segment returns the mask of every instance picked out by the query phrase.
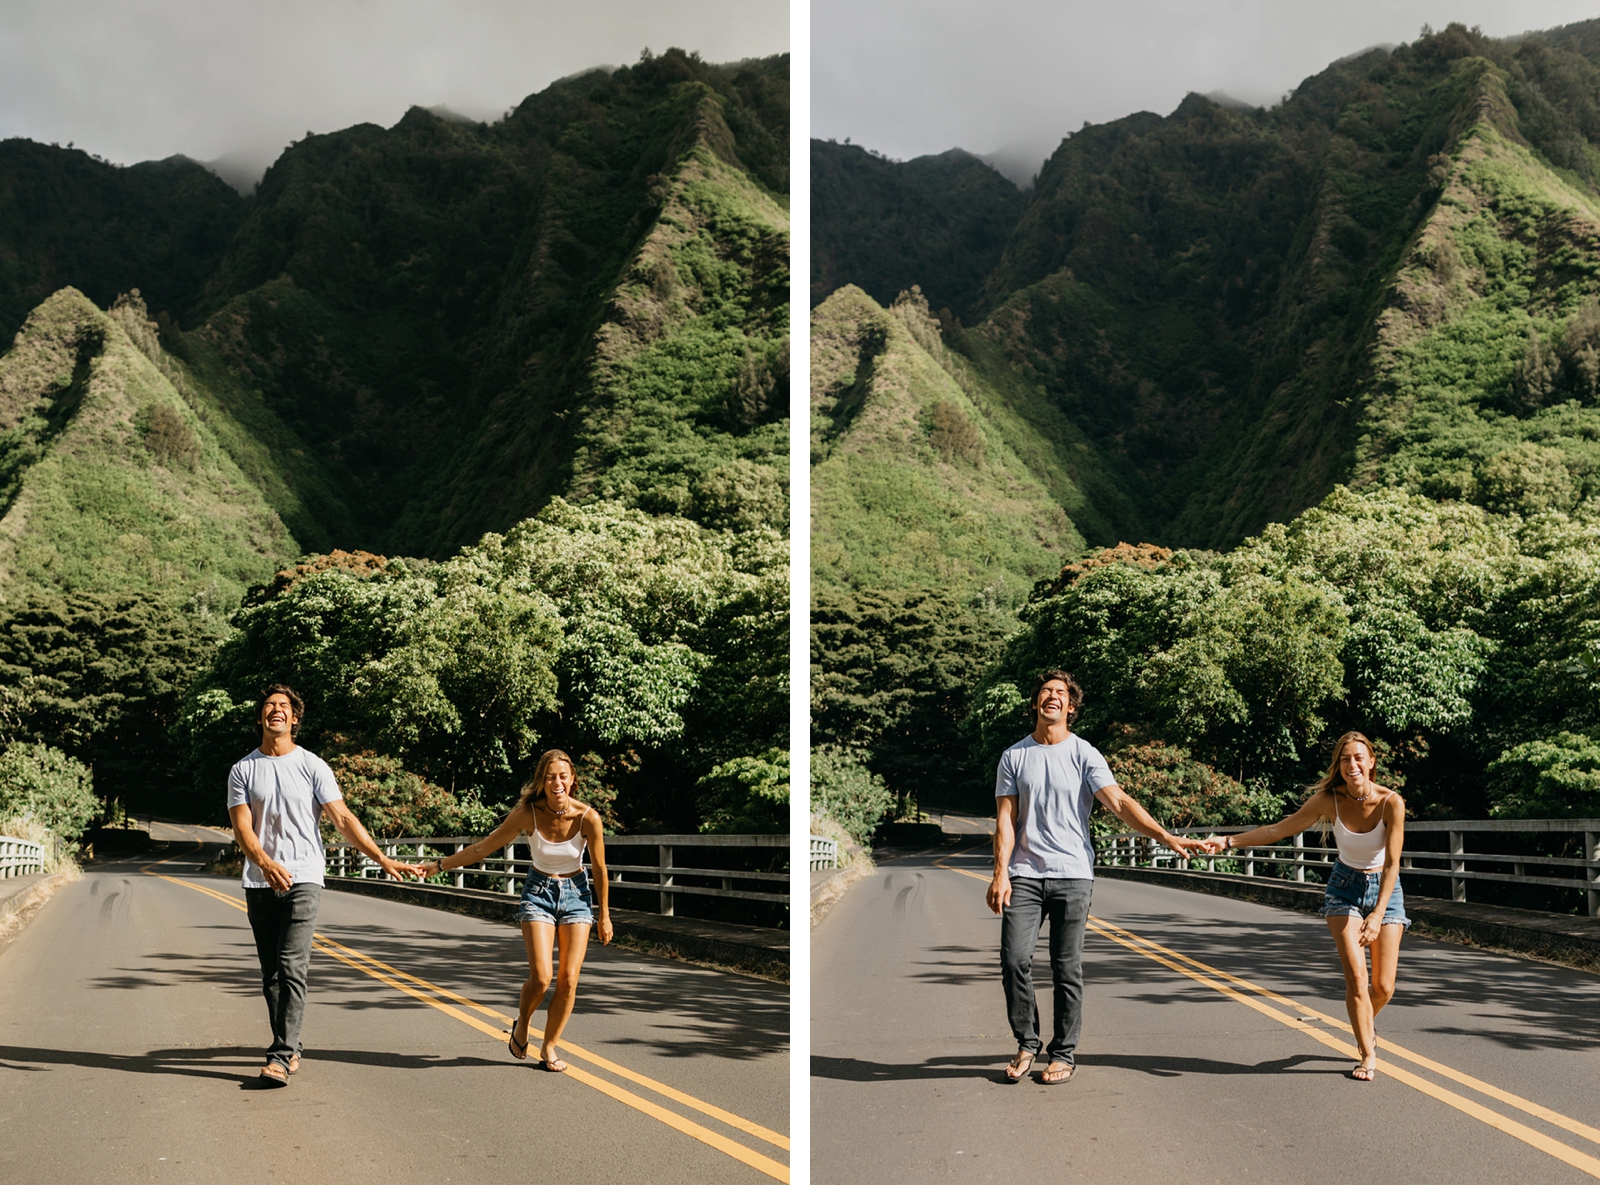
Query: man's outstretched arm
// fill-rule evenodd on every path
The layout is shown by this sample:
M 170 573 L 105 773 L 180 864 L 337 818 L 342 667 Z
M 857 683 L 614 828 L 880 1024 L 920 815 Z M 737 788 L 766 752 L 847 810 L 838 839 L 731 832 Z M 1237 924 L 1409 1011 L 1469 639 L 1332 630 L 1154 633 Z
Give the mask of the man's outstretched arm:
M 1117 784 L 1113 783 L 1096 792 L 1096 798 L 1120 820 L 1133 830 L 1157 841 L 1177 852 L 1186 855 L 1195 850 L 1202 850 L 1204 845 L 1200 840 L 1177 837 L 1171 834 Z
M 401 864 L 393 860 L 376 845 L 363 825 L 342 800 L 334 800 L 323 804 L 323 810 L 335 827 L 346 840 L 378 864 L 388 876 L 396 880 L 404 880 L 403 872 L 421 878 L 423 874 L 419 866 L 411 864 Z

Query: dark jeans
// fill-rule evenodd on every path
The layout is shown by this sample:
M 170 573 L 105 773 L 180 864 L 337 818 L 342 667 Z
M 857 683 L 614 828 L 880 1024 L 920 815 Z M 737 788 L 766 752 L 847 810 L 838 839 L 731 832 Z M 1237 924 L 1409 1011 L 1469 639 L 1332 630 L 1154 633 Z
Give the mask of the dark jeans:
M 1010 903 L 1002 912 L 1001 962 L 1008 1017 L 1019 1050 L 1040 1051 L 1038 1004 L 1031 973 L 1038 938 L 1046 917 L 1050 922 L 1050 954 L 1054 991 L 1054 1032 L 1046 1053 L 1051 1060 L 1072 1064 L 1081 1028 L 1083 942 L 1093 883 L 1091 879 L 1048 879 L 1012 878 Z
M 309 883 L 295 883 L 286 893 L 267 888 L 246 888 L 248 917 L 254 934 L 273 1039 L 266 1059 L 287 1065 L 290 1056 L 301 1053 L 301 1032 L 305 1009 L 311 946 L 323 886 Z

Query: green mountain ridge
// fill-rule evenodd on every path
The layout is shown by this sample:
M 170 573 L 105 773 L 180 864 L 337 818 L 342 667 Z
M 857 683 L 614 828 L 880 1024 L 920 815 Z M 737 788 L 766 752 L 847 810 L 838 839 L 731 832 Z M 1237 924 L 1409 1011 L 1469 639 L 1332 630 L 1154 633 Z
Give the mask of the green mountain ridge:
M 1024 404 L 1069 421 L 1088 441 L 1116 488 L 1079 527 L 1096 546 L 1138 537 L 1171 546 L 1228 546 L 1317 502 L 1337 484 L 1382 484 L 1507 505 L 1499 470 L 1557 465 L 1542 481 L 1565 490 L 1566 505 L 1591 494 L 1593 398 L 1571 364 L 1535 409 L 1511 395 L 1533 332 L 1546 352 L 1565 350 L 1562 334 L 1598 289 L 1591 270 L 1593 205 L 1600 193 L 1600 21 L 1502 42 L 1455 25 L 1391 50 L 1372 50 L 1328 67 L 1273 110 L 1226 107 L 1192 94 L 1168 117 L 1144 113 L 1071 134 L 1043 167 L 966 327 L 946 320 L 945 338 L 989 385 L 1032 388 Z M 886 211 L 882 239 L 971 211 L 965 194 L 942 210 Z M 862 269 L 839 277 L 870 289 L 888 273 Z
M 0 146 L 0 265 L 0 313 L 43 283 L 83 283 L 105 306 L 140 283 L 156 314 L 152 343 L 190 421 L 207 418 L 205 445 L 233 462 L 244 502 L 264 500 L 282 523 L 257 550 L 269 563 L 306 552 L 357 548 L 437 558 L 533 515 L 554 496 L 602 497 L 723 527 L 787 527 L 787 58 L 717 67 L 676 49 L 613 72 L 589 72 L 554 84 L 493 125 L 446 119 L 415 107 L 391 130 L 367 124 L 292 144 L 246 201 L 183 159 L 119 170 L 78 153 L 11 140 Z M 159 253 L 204 231 L 214 235 L 178 265 Z M 31 488 L 45 485 L 54 471 L 15 451 L 12 465 L 33 465 Z M 42 193 L 54 190 L 54 213 L 40 218 Z M 11 531 L 25 540 L 26 516 Z

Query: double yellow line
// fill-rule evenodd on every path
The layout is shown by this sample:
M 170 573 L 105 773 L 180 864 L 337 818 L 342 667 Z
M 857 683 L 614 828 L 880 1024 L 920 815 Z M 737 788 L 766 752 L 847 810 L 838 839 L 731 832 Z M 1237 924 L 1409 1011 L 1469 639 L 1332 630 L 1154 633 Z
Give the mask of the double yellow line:
M 338 942 L 319 932 L 313 935 L 314 949 L 501 1042 L 508 1030 L 479 1018 L 484 1016 L 510 1027 L 515 1018 L 431 983 Z M 786 1184 L 790 1179 L 790 1167 L 594 1074 L 571 1064 L 564 1075 L 592 1088 Z M 563 1039 L 561 1049 L 568 1058 L 576 1058 L 787 1152 L 791 1148 L 788 1137 L 627 1068 Z M 156 865 L 177 857 L 169 857 L 141 869 L 146 874 L 198 892 L 246 913 L 245 903 L 212 887 L 152 871 Z M 529 1040 L 543 1037 L 542 1031 L 529 1027 Z
M 1103 937 L 1191 979 L 1352 1059 L 1360 1060 L 1356 1047 L 1318 1025 L 1351 1033 L 1349 1022 L 1323 1013 L 1093 916 L 1089 917 L 1088 928 Z M 1394 1064 L 1385 1063 L 1383 1074 L 1490 1126 L 1600 1180 L 1600 1160 Z M 1378 1044 L 1386 1053 L 1600 1146 L 1600 1130 L 1423 1056 L 1382 1037 Z M 991 877 L 948 865 L 944 861 L 978 850 L 971 847 L 934 861 L 936 867 L 987 882 Z M 1261 997 L 1294 1011 L 1289 1013 L 1252 997 Z

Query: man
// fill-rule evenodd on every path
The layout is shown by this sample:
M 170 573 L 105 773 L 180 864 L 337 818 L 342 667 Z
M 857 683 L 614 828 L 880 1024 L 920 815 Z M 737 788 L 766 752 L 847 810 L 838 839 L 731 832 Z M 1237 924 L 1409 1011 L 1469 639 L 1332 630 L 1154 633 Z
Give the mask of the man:
M 228 809 L 237 842 L 246 858 L 243 876 L 248 915 L 255 939 L 273 1038 L 260 1078 L 261 1086 L 286 1086 L 299 1069 L 310 952 L 325 875 L 325 856 L 318 824 L 319 812 L 325 814 L 342 835 L 397 880 L 405 873 L 422 875 L 415 866 L 399 864 L 383 854 L 345 804 L 328 764 L 295 743 L 304 705 L 289 687 L 276 683 L 262 690 L 256 715 L 261 731 L 261 745 L 232 767 L 228 780 Z
M 1002 915 L 1001 963 L 1009 1020 L 1019 1049 L 1005 1071 L 1012 1082 L 1025 1078 L 1040 1050 L 1038 1007 L 1031 974 L 1033 956 L 1045 916 L 1051 920 L 1050 951 L 1054 991 L 1054 1032 L 1046 1051 L 1050 1061 L 1039 1080 L 1046 1085 L 1067 1082 L 1075 1072 L 1075 1051 L 1081 1026 L 1083 940 L 1092 889 L 1094 854 L 1088 821 L 1096 798 L 1129 827 L 1181 853 L 1201 846 L 1199 841 L 1174 838 L 1117 785 L 1101 753 L 1070 731 L 1082 703 L 1082 690 L 1065 670 L 1050 670 L 1040 674 L 1032 701 L 1035 730 L 1001 755 L 996 776 L 997 819 L 994 873 L 986 898 L 991 909 Z

